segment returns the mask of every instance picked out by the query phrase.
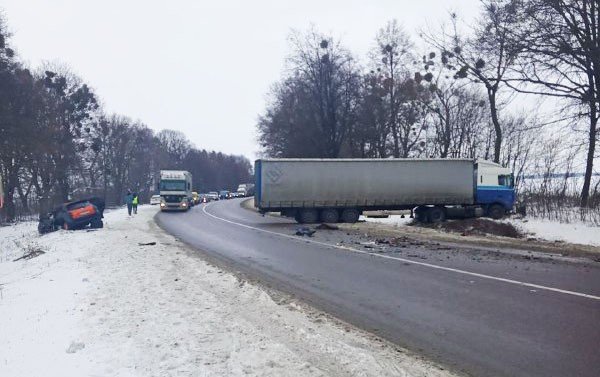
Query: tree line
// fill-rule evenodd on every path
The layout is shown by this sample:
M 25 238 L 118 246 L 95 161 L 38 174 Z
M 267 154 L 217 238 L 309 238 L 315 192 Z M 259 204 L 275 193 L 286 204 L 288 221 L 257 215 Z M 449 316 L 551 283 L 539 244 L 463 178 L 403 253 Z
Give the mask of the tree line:
M 573 159 L 579 159 L 585 171 L 582 185 L 578 187 L 579 205 L 598 205 L 598 183 L 593 182 L 597 152 L 600 81 L 600 6 L 597 0 L 482 0 L 479 16 L 465 25 L 456 14 L 451 14 L 447 23 L 440 30 L 420 32 L 419 37 L 426 47 L 418 52 L 413 40 L 397 21 L 392 20 L 377 32 L 372 49 L 363 65 L 339 40 L 312 29 L 307 32 L 293 32 L 290 37 L 291 51 L 283 77 L 270 89 L 266 110 L 260 115 L 257 126 L 260 144 L 265 155 L 279 157 L 451 158 L 479 158 L 492 160 L 512 168 L 519 184 L 527 172 L 541 171 L 549 153 L 560 155 L 563 169 L 573 168 Z M 531 104 L 521 110 L 515 101 Z M 562 145 L 549 148 L 558 139 Z
M 5 206 L 0 212 L 0 221 L 10 221 L 21 215 L 47 211 L 59 203 L 89 195 L 102 196 L 109 205 L 121 204 L 127 190 L 137 191 L 144 201 L 155 192 L 158 170 L 163 169 L 185 169 L 193 173 L 194 189 L 200 191 L 234 188 L 251 178 L 251 164 L 246 158 L 195 148 L 182 132 L 166 130 L 156 133 L 144 124 L 124 116 L 105 113 L 98 96 L 88 84 L 64 67 L 47 65 L 39 70 L 31 70 L 19 60 L 10 44 L 6 20 L 0 16 L 0 169 L 5 195 Z

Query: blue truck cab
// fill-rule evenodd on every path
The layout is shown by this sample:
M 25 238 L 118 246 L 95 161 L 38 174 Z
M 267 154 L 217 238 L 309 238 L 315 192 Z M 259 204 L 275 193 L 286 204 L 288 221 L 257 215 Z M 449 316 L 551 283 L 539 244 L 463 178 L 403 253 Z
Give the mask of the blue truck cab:
M 476 164 L 476 196 L 475 200 L 476 204 L 484 208 L 487 214 L 495 218 L 499 218 L 507 212 L 512 211 L 515 201 L 514 178 L 509 169 L 493 162 L 479 160 Z

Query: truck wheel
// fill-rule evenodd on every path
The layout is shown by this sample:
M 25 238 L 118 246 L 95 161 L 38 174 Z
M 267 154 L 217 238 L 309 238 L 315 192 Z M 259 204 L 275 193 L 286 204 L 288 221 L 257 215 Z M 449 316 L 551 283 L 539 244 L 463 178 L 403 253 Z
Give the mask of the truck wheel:
M 492 218 L 497 220 L 503 218 L 505 214 L 505 209 L 499 204 L 492 204 L 488 209 L 488 216 Z
M 347 223 L 355 223 L 359 220 L 360 214 L 360 212 L 356 209 L 346 209 L 342 211 L 341 217 L 341 221 Z
M 428 218 L 429 222 L 434 223 L 439 223 L 445 221 L 446 217 L 446 214 L 444 209 L 440 207 L 432 207 L 428 209 Z
M 335 209 L 325 209 L 321 211 L 320 216 L 321 222 L 326 223 L 337 223 L 339 220 L 339 212 Z
M 311 224 L 309 223 L 314 223 L 318 222 L 319 218 L 319 214 L 317 210 L 315 209 L 301 209 L 299 215 L 300 223 Z

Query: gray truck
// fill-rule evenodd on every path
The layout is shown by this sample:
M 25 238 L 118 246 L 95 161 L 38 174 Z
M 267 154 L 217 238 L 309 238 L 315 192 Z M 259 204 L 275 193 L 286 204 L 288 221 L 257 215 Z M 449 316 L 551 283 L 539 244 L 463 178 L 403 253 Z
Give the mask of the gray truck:
M 261 213 L 279 212 L 284 216 L 293 217 L 300 223 L 324 222 L 328 223 L 343 222 L 354 223 L 365 210 L 412 210 L 419 221 L 430 222 L 440 222 L 449 217 L 472 217 L 485 215 L 495 218 L 500 218 L 513 207 L 515 199 L 512 176 L 509 170 L 497 164 L 487 161 L 477 161 L 466 159 L 260 159 L 255 162 L 255 206 Z

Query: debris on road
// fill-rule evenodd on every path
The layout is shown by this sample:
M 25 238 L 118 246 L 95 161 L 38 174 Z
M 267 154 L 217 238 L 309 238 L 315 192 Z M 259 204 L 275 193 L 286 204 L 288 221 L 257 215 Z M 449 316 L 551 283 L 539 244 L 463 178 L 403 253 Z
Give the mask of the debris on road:
M 157 243 L 153 241 L 154 242 L 142 243 L 138 243 L 138 246 L 153 246 L 157 244 Z
M 316 225 L 316 229 L 323 230 L 339 230 L 339 227 L 336 225 L 331 224 L 327 223 L 323 223 L 317 226 Z
M 19 261 L 20 260 L 28 260 L 36 257 L 45 253 L 46 252 L 39 248 L 32 248 L 30 247 L 24 255 L 20 257 L 13 260 L 15 262 Z
M 368 241 L 366 242 L 357 242 L 357 244 L 358 244 L 365 248 L 372 248 L 376 247 L 376 243 L 373 241 Z
M 308 227 L 301 227 L 296 229 L 295 235 L 300 236 L 305 236 L 312 237 L 316 230 L 314 230 Z

